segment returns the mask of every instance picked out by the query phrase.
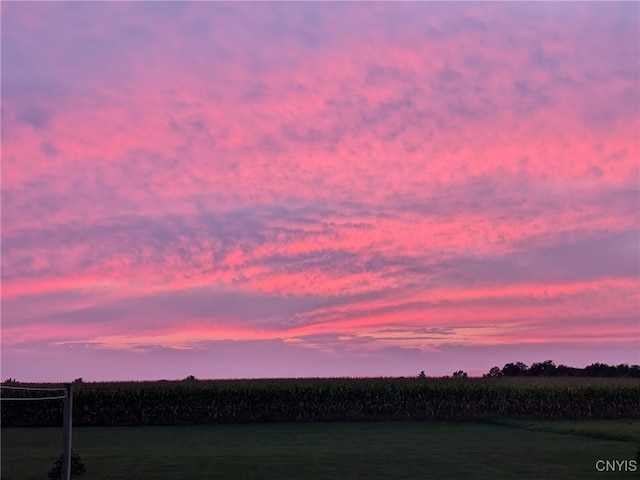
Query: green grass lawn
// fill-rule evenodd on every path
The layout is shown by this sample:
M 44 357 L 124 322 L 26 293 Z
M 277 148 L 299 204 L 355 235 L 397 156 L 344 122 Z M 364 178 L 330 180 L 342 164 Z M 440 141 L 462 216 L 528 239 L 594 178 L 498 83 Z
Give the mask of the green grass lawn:
M 379 422 L 271 424 L 159 427 L 87 427 L 74 429 L 74 447 L 84 459 L 87 469 L 84 480 L 121 479 L 287 479 L 519 479 L 537 479 L 639 478 L 640 471 L 627 473 L 599 473 L 594 468 L 597 459 L 634 459 L 640 444 L 640 420 L 626 421 L 550 422 L 512 422 L 508 425 L 496 424 L 435 422 Z M 44 480 L 60 449 L 62 429 L 42 428 L 2 428 L 2 474 L 14 480 Z

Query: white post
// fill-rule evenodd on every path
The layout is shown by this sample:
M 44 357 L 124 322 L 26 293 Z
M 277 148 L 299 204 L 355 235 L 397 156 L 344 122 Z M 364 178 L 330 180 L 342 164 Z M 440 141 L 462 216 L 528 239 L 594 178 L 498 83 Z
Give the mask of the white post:
M 71 480 L 71 463 L 72 441 L 72 404 L 73 400 L 72 395 L 72 384 L 65 384 L 65 390 L 66 396 L 64 400 L 63 440 L 63 449 L 62 476 L 62 480 Z

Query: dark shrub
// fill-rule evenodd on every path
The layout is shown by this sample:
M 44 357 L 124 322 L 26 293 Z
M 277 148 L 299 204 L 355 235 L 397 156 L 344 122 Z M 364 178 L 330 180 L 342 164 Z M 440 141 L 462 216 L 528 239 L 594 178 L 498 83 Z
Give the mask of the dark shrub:
M 82 475 L 86 472 L 86 467 L 82 459 L 78 453 L 72 450 L 71 459 L 71 477 Z M 61 453 L 51 469 L 48 474 L 48 478 L 51 480 L 60 480 L 62 473 L 63 453 Z

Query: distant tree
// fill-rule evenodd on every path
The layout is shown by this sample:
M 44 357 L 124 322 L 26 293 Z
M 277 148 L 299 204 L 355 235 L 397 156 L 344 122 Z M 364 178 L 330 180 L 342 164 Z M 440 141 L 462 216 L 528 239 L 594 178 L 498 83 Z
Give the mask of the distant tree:
M 552 360 L 544 360 L 546 361 L 533 363 L 530 368 L 525 364 L 521 362 L 511 363 L 507 363 L 501 370 L 497 367 L 492 367 L 488 374 L 482 376 L 487 377 L 510 376 L 538 376 L 587 377 L 625 377 L 640 378 L 640 365 L 620 364 L 616 366 L 610 365 L 603 363 L 594 363 L 584 368 L 571 367 L 563 364 L 556 366 Z
M 525 376 L 528 372 L 528 366 L 521 362 L 509 363 L 504 366 L 502 370 L 503 376 Z
M 453 373 L 453 378 L 467 378 L 467 373 L 462 370 L 459 370 Z
M 629 377 L 640 378 L 640 366 L 636 365 L 620 364 L 616 366 L 603 363 L 594 363 L 582 369 L 583 375 L 590 377 Z
M 595 363 L 585 367 L 584 372 L 588 377 L 613 377 L 617 376 L 617 370 L 615 366 L 611 366 L 607 364 L 601 363 Z
M 420 378 L 425 378 L 426 376 L 424 371 L 421 371 L 418 376 Z
M 81 376 L 80 378 L 76 378 L 73 383 L 76 384 L 83 384 L 84 382 L 83 378 Z
M 6 380 L 5 380 L 4 384 L 7 385 L 15 385 L 20 383 L 17 380 L 10 377 Z
M 495 366 L 490 369 L 489 373 L 484 375 L 486 377 L 498 377 L 503 376 L 503 375 L 499 367 Z
M 554 362 L 550 360 L 545 361 L 540 363 L 536 363 L 532 364 L 532 365 L 528 371 L 528 375 L 533 376 L 555 376 L 557 373 L 557 368 L 554 363 Z
M 194 381 L 197 379 L 192 375 L 187 376 L 184 380 L 185 381 Z
M 559 376 L 579 376 L 583 374 L 583 370 L 578 368 L 567 366 L 562 364 L 557 367 L 556 371 L 556 375 Z
M 640 366 L 636 365 L 621 364 L 616 367 L 616 372 L 618 377 L 633 377 L 640 378 Z

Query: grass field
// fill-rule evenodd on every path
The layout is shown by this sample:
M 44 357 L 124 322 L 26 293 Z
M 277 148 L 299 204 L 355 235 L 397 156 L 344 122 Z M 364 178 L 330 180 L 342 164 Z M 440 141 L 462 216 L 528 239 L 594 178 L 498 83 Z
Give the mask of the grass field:
M 598 459 L 633 460 L 640 445 L 640 420 L 545 421 L 544 422 L 504 421 L 500 424 L 460 422 L 363 422 L 144 427 L 83 427 L 74 429 L 74 447 L 84 459 L 87 469 L 84 480 L 123 479 L 381 479 L 537 479 L 639 478 L 640 471 L 623 473 L 599 473 L 594 466 Z M 59 452 L 61 428 L 2 428 L 2 475 L 13 480 L 43 480 Z

